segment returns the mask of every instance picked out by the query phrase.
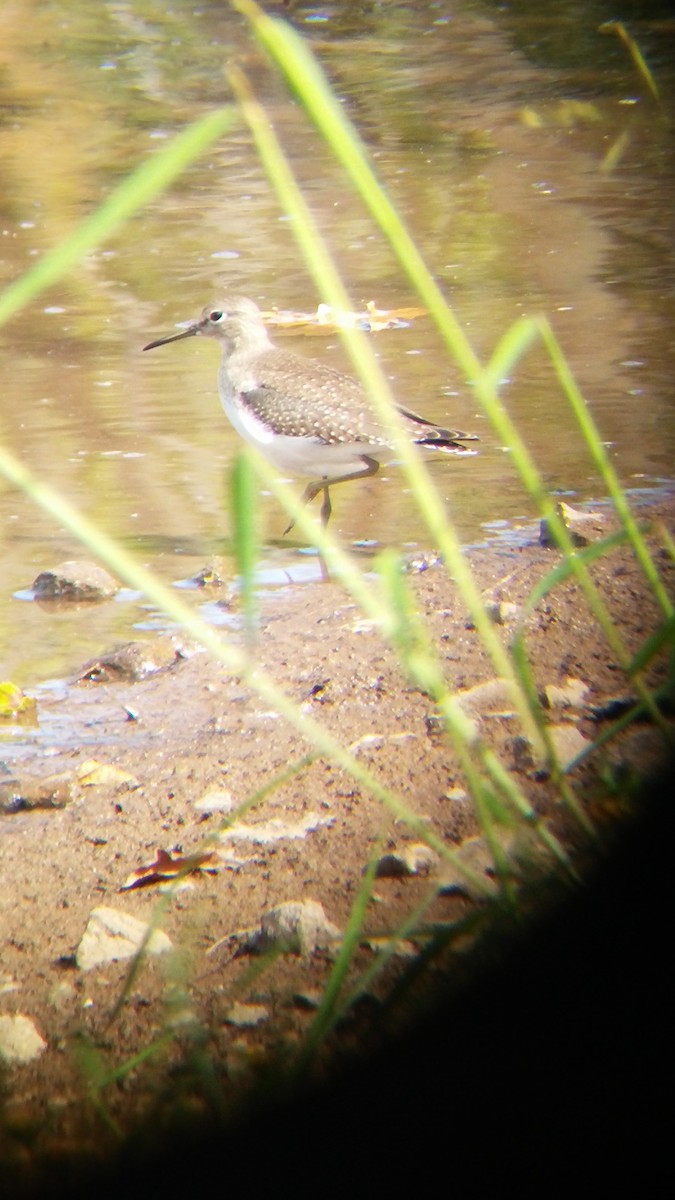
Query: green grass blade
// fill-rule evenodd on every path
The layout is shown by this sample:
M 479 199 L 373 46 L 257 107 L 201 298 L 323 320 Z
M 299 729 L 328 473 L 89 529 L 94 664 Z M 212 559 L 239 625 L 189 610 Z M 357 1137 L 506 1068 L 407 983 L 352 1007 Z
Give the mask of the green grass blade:
M 509 373 L 522 355 L 533 342 L 535 332 L 539 331 L 560 383 L 572 406 L 587 445 L 597 464 L 606 463 L 606 477 L 619 516 L 652 589 L 667 614 L 673 609 L 661 583 L 619 483 L 610 466 L 594 425 L 557 340 L 545 318 L 519 320 L 511 327 L 500 341 L 484 374 L 493 385 L 502 372 Z M 626 675 L 630 675 L 630 657 L 589 572 L 583 556 L 578 553 L 562 520 L 521 437 L 493 387 L 488 387 L 482 396 L 491 422 L 510 447 L 514 462 L 528 491 L 549 523 L 558 544 L 580 584 L 589 607 L 617 661 Z M 635 685 L 654 719 L 669 739 L 669 733 L 658 707 L 639 678 L 635 678 Z M 521 653 L 521 666 L 525 663 Z
M 536 498 L 541 512 L 548 518 L 563 552 L 573 556 L 574 548 L 533 463 L 499 399 L 497 389 L 506 360 L 517 361 L 534 339 L 537 323 L 517 322 L 500 346 L 491 366 L 484 372 L 407 231 L 368 164 L 362 147 L 305 42 L 287 23 L 267 16 L 252 0 L 235 0 L 236 5 L 247 17 L 261 43 L 281 70 L 335 153 L 386 235 L 423 300 L 427 303 L 457 361 L 475 378 L 475 391 L 493 423 L 510 446 L 529 492 Z M 483 642 L 490 651 L 500 673 L 513 681 L 517 705 L 529 737 L 540 747 L 540 732 L 520 692 L 511 663 L 502 649 L 474 591 L 470 572 L 463 569 L 461 553 L 446 515 L 437 526 L 432 501 L 428 525 L 456 578 Z M 619 637 L 588 573 L 580 566 L 579 579 L 590 606 L 613 651 L 625 669 L 628 661 Z M 257 138 L 265 162 L 265 146 L 271 147 L 279 168 L 290 174 L 272 134 Z M 302 227 L 302 216 L 286 206 L 294 217 L 294 228 Z M 653 708 L 653 717 L 661 721 L 657 708 Z M 276 169 L 267 168 L 274 182 Z M 648 693 L 642 691 L 644 701 L 650 704 Z M 262 130 L 264 122 L 260 116 L 257 121 Z M 544 323 L 538 329 L 545 336 Z M 240 101 L 247 99 L 239 90 Z
M 249 647 L 252 645 L 256 624 L 256 607 L 254 583 L 255 570 L 258 554 L 258 543 L 256 535 L 256 497 L 253 471 L 249 457 L 240 452 L 235 458 L 231 471 L 230 482 L 231 506 L 234 528 L 234 549 L 240 584 L 245 630 Z
M 548 321 L 540 317 L 536 322 L 559 381 L 571 407 L 595 465 L 611 498 L 618 517 L 626 531 L 633 547 L 634 552 L 652 591 L 666 616 L 670 617 L 675 610 L 672 602 L 660 578 L 615 472 L 612 466 L 590 411 L 578 387 L 563 351 Z
M 369 901 L 371 897 L 379 853 L 377 851 L 371 858 L 363 875 L 349 915 L 348 923 L 343 935 L 335 962 L 331 970 L 320 1004 L 306 1038 L 298 1063 L 298 1073 L 301 1077 L 310 1064 L 320 1043 L 332 1027 L 337 1017 L 337 1002 L 351 962 L 358 947 Z
M 119 578 L 140 591 L 201 644 L 294 727 L 301 736 L 318 752 L 325 755 L 342 767 L 391 812 L 405 823 L 443 856 L 452 860 L 452 854 L 440 838 L 436 837 L 397 794 L 383 784 L 318 721 L 306 713 L 261 671 L 252 666 L 248 656 L 239 647 L 224 639 L 194 611 L 183 603 L 173 591 L 165 586 L 149 571 L 48 485 L 37 480 L 25 466 L 0 444 L 0 472 L 23 491 L 57 522 L 66 528 Z
M 365 149 L 307 44 L 286 21 L 268 16 L 253 0 L 233 0 L 233 4 L 250 22 L 257 39 L 280 70 L 342 165 L 357 191 L 388 239 L 403 268 L 429 309 L 442 327 L 454 356 L 467 375 L 473 377 L 480 364 L 461 326 L 448 307 L 442 293 L 425 264 L 415 243 L 369 164 Z
M 367 338 L 357 329 L 344 330 L 344 337 L 359 374 L 372 399 L 375 409 L 390 428 L 397 455 L 410 482 L 429 530 L 457 584 L 481 638 L 492 658 L 497 672 L 510 682 L 516 707 L 527 735 L 540 748 L 538 728 L 519 689 L 510 658 L 492 625 L 467 560 L 462 552 L 459 536 L 421 460 L 417 449 L 405 435 L 394 407 L 389 388 Z M 336 268 L 296 182 L 266 114 L 253 96 L 247 78 L 238 71 L 229 71 L 228 76 L 240 102 L 243 115 L 255 138 L 261 158 L 283 207 L 291 218 L 291 224 L 309 269 L 329 303 L 339 308 L 350 304 Z M 299 525 L 321 549 L 330 544 L 330 535 L 313 536 L 313 528 L 298 520 Z
M 615 20 L 609 20 L 599 26 L 599 31 L 605 33 L 615 32 L 628 50 L 639 75 L 646 84 L 654 99 L 660 101 L 659 91 L 653 75 L 637 43 L 621 21 Z

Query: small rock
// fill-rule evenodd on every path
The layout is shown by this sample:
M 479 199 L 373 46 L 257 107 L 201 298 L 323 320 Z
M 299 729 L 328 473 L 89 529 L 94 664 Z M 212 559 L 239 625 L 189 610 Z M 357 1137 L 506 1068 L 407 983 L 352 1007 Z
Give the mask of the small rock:
M 606 534 L 605 517 L 599 513 L 586 513 L 572 508 L 564 502 L 559 502 L 556 506 L 557 512 L 567 529 L 573 545 L 581 547 L 600 540 Z M 540 545 L 549 548 L 558 548 L 555 536 L 548 520 L 544 518 L 540 524 Z
M 598 721 L 602 720 L 615 719 L 623 715 L 638 703 L 637 695 L 626 694 L 607 697 L 596 704 L 590 706 L 590 713 L 593 718 Z
M 422 573 L 426 571 L 430 568 L 442 565 L 442 556 L 437 552 L 432 551 L 418 554 L 408 559 L 404 566 L 405 573 Z
M 40 573 L 33 582 L 32 589 L 36 598 L 41 600 L 98 601 L 114 596 L 121 586 L 106 570 L 94 563 L 87 561 L 72 560 L 65 562 L 50 570 Z
M 238 1028 L 254 1028 L 269 1019 L 269 1012 L 264 1006 L 235 1002 L 224 1017 L 225 1023 L 230 1024 Z
M 511 749 L 513 757 L 513 766 L 515 770 L 524 773 L 535 770 L 540 761 L 536 759 L 531 742 L 525 735 L 516 735 L 511 740 Z
M 568 708 L 580 710 L 584 707 L 585 700 L 590 690 L 589 686 L 581 680 L 567 676 L 562 686 L 548 684 L 544 690 L 547 706 L 552 709 L 563 709 Z
M 214 788 L 208 791 L 199 799 L 195 802 L 194 806 L 197 811 L 201 813 L 212 813 L 216 812 L 227 813 L 231 812 L 236 805 L 231 793 L 227 790 Z
M 473 900 L 482 901 L 489 895 L 496 892 L 496 886 L 491 876 L 494 871 L 494 862 L 490 851 L 483 837 L 476 836 L 465 839 L 455 850 L 455 862 L 442 861 L 438 874 L 439 890 L 441 894 L 463 893 Z M 480 877 L 481 886 L 466 877 L 460 866 L 466 867 Z
M 294 993 L 292 998 L 293 1003 L 296 1007 L 306 1011 L 315 1011 L 319 1006 L 323 997 L 322 991 L 314 990 L 307 990 Z
M 48 809 L 65 807 L 72 798 L 72 775 L 67 771 L 43 779 L 24 777 L 0 782 L 0 813 L 11 813 L 41 808 Z
M 148 924 L 120 911 L 107 906 L 101 906 L 91 911 L 85 931 L 76 953 L 76 963 L 81 970 L 87 971 L 98 965 L 134 957 L 143 943 L 145 952 L 155 955 L 168 951 L 173 943 L 163 931 L 154 929 L 145 943 L 149 928 Z
M 297 821 L 292 823 L 276 818 L 253 825 L 238 823 L 224 830 L 220 835 L 220 841 L 225 844 L 229 842 L 250 842 L 261 845 L 271 844 L 283 840 L 297 840 L 304 839 L 308 833 L 313 832 L 322 827 L 330 827 L 335 821 L 335 817 L 323 817 L 317 813 L 311 812 L 306 814 Z
M 592 744 L 587 738 L 583 736 L 574 724 L 560 723 L 549 727 L 548 732 L 551 737 L 558 761 L 563 771 L 567 769 L 580 753 Z
M 444 735 L 447 731 L 447 726 L 443 717 L 438 714 L 427 714 L 424 718 L 427 734 L 431 738 L 438 738 Z
M 437 853 L 424 843 L 414 843 L 399 851 L 388 852 L 379 858 L 375 872 L 376 877 L 400 877 L 427 874 L 431 868 L 438 864 L 439 860 Z
M 580 733 L 575 724 L 567 722 L 548 725 L 548 731 L 556 756 L 562 770 L 566 770 L 576 757 L 592 743 Z M 544 766 L 544 758 L 536 754 L 529 740 L 523 736 L 513 737 L 511 744 L 515 769 L 524 772 L 541 770 Z
M 90 661 L 84 665 L 77 675 L 76 682 L 110 683 L 119 682 L 137 682 L 172 667 L 181 659 L 189 656 L 189 648 L 176 645 L 172 638 L 158 637 L 154 639 L 134 641 L 114 647 L 99 658 Z
M 452 802 L 463 805 L 468 803 L 470 799 L 469 794 L 466 789 L 458 786 L 456 786 L 447 790 L 444 794 L 444 798 Z
M 67 980 L 60 980 L 52 986 L 49 992 L 48 999 L 51 1006 L 57 1010 L 64 1010 L 71 1006 L 77 1002 L 78 994 L 77 990 L 73 984 Z
M 500 600 L 498 601 L 491 601 L 485 604 L 485 609 L 488 616 L 493 623 L 499 625 L 505 625 L 514 622 L 518 617 L 521 611 L 519 606 L 513 602 Z M 464 624 L 467 629 L 474 629 L 475 625 L 472 618 L 469 616 Z
M 195 588 L 204 589 L 208 588 L 214 590 L 224 588 L 230 581 L 226 577 L 226 570 L 223 570 L 225 560 L 218 560 L 218 562 L 211 563 L 206 565 L 202 568 L 189 580 L 189 584 Z
M 263 952 L 274 947 L 307 956 L 316 951 L 334 948 L 341 935 L 340 929 L 328 920 L 320 903 L 311 900 L 302 902 L 287 902 L 275 907 L 264 914 L 259 928 L 250 932 L 247 938 L 247 948 L 253 952 Z
M 32 1020 L 23 1014 L 0 1015 L 0 1060 L 10 1063 L 25 1064 L 30 1062 L 41 1055 L 47 1047 L 47 1042 L 42 1038 Z
M 479 717 L 488 716 L 514 716 L 514 706 L 511 688 L 506 678 L 496 677 L 483 683 L 456 693 L 454 698 L 459 704 L 464 712 L 470 715 Z
M 501 600 L 487 606 L 489 616 L 495 624 L 504 625 L 514 622 L 518 617 L 521 611 L 520 606 L 513 602 L 509 601 Z
M 527 876 L 532 877 L 533 873 L 550 872 L 555 863 L 553 852 L 541 837 L 541 830 L 546 829 L 548 833 L 552 834 L 550 822 L 544 820 L 538 830 L 530 826 L 517 825 L 515 829 L 508 832 L 503 841 L 503 846 L 510 864 L 518 876 Z
M 379 936 L 366 939 L 362 944 L 375 953 L 380 953 L 387 952 L 394 957 L 401 958 L 414 958 L 418 956 L 418 948 L 410 941 L 406 939 L 394 938 L 387 936 Z

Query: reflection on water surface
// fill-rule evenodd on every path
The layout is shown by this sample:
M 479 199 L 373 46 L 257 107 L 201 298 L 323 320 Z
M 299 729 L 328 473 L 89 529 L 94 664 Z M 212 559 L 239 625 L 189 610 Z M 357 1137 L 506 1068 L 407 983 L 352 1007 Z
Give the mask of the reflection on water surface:
M 295 4 L 290 18 L 307 34 L 372 155 L 377 169 L 480 355 L 487 355 L 516 317 L 545 311 L 565 348 L 624 484 L 646 486 L 672 475 L 675 424 L 670 396 L 673 373 L 673 259 L 672 58 L 663 51 L 663 22 L 644 22 L 635 30 L 660 82 L 662 108 L 648 97 L 618 41 L 597 34 L 603 6 L 556 5 L 552 16 L 533 9 L 439 3 L 426 5 Z M 191 575 L 213 555 L 231 555 L 226 472 L 238 444 L 217 403 L 217 348 L 192 341 L 143 358 L 144 342 L 194 315 L 226 284 L 265 305 L 310 310 L 319 302 L 242 123 L 237 126 L 170 190 L 0 334 L 5 372 L 0 407 L 3 436 L 26 462 L 172 582 Z M 227 101 L 221 66 L 239 55 L 265 102 L 357 303 L 396 307 L 415 301 L 399 266 L 297 107 L 252 46 L 243 21 L 222 4 L 151 6 L 139 2 L 123 6 L 27 3 L 4 8 L 0 17 L 6 62 L 1 94 L 0 159 L 3 165 L 1 271 L 9 282 L 78 224 L 132 168 L 208 107 Z M 478 458 L 431 461 L 430 468 L 467 544 L 477 541 L 498 522 L 534 517 L 510 464 L 427 318 L 403 330 L 375 335 L 375 345 L 399 399 L 436 420 L 480 433 Z M 46 613 L 11 597 L 46 567 L 80 553 L 69 536 L 21 496 L 4 486 L 0 493 L 3 564 L 2 631 L 6 672 L 24 682 L 63 672 L 148 617 L 133 605 L 113 604 L 80 617 Z M 503 394 L 549 486 L 581 500 L 597 496 L 600 485 L 542 352 L 533 350 Z M 334 492 L 335 525 L 344 539 L 424 546 L 425 535 L 400 473 L 394 468 Z M 274 501 L 261 496 L 262 578 L 312 574 Z M 283 336 L 287 346 L 348 370 L 337 337 Z M 601 168 L 622 137 L 623 152 L 611 171 Z

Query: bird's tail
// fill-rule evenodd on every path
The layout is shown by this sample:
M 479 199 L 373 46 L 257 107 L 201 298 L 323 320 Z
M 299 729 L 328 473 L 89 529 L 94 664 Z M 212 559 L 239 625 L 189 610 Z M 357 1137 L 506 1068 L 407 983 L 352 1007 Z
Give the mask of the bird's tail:
M 476 455 L 478 451 L 463 444 L 463 441 L 479 441 L 478 435 L 468 434 L 458 431 L 451 431 L 439 429 L 437 435 L 415 439 L 417 445 L 424 446 L 444 453 Z
M 445 453 L 475 454 L 478 452 L 461 443 L 480 440 L 477 435 L 456 430 L 451 430 L 438 426 L 410 410 L 399 408 L 400 413 L 409 420 L 420 427 L 419 434 L 414 440 L 416 444 L 438 450 Z

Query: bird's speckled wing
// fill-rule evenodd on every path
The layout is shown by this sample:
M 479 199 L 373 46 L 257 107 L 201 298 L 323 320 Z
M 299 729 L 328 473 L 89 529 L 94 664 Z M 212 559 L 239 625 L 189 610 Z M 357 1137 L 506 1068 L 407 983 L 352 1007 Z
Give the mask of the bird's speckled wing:
M 252 371 L 238 373 L 231 362 L 230 377 L 234 389 L 244 396 L 248 407 L 263 421 L 273 421 L 276 432 L 289 436 L 318 437 L 326 443 L 354 442 L 376 444 L 387 444 L 387 434 L 370 409 L 364 392 L 356 380 L 323 364 L 275 348 L 257 358 Z
M 277 348 L 272 347 L 252 358 L 231 356 L 226 367 L 228 382 L 234 394 L 243 397 L 249 410 L 263 422 L 273 424 L 276 433 L 287 436 L 318 438 L 326 444 L 355 443 L 376 446 L 391 445 L 391 434 L 373 412 L 363 389 L 354 378 L 323 364 Z M 405 421 L 412 441 L 446 452 L 474 453 L 460 443 L 478 439 L 473 435 L 440 427 L 408 409 L 398 408 Z

